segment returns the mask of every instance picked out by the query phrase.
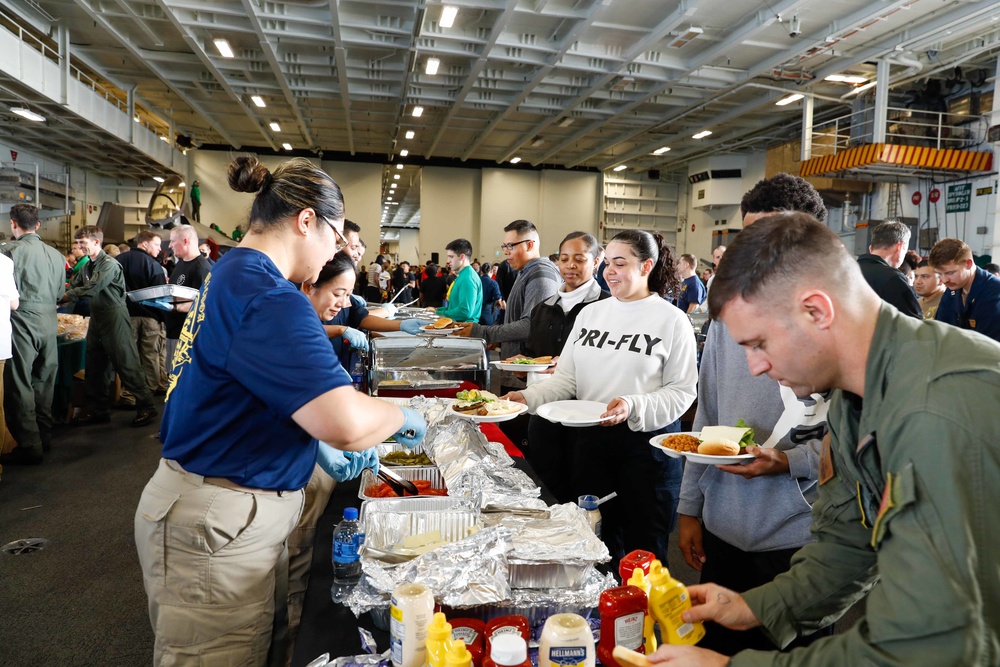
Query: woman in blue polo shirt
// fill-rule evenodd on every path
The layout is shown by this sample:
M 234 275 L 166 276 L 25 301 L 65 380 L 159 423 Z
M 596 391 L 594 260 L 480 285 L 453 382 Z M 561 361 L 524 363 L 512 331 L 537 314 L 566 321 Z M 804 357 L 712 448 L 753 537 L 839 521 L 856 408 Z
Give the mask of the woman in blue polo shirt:
M 266 664 L 271 646 L 272 628 L 283 629 L 284 588 L 287 584 L 287 538 L 302 511 L 303 491 L 316 463 L 334 470 L 330 448 L 361 452 L 391 436 L 412 447 L 419 443 L 427 427 L 418 413 L 370 398 L 352 389 L 349 375 L 341 368 L 309 300 L 292 283 L 313 282 L 325 264 L 343 247 L 343 197 L 337 184 L 323 171 L 304 159 L 291 159 L 272 173 L 254 157 L 239 157 L 229 166 L 228 181 L 234 191 L 255 193 L 247 232 L 240 245 L 221 258 L 205 281 L 185 323 L 175 356 L 161 429 L 164 456 L 140 499 L 135 518 L 135 536 L 155 636 L 154 664 Z

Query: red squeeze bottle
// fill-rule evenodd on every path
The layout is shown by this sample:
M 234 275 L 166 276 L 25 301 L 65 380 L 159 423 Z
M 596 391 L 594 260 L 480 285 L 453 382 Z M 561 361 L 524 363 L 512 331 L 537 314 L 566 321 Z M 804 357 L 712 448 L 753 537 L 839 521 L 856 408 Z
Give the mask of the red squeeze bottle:
M 606 667 L 630 667 L 619 663 L 612 655 L 615 646 L 619 645 L 644 654 L 643 634 L 645 618 L 648 611 L 648 601 L 644 590 L 632 585 L 626 585 L 605 590 L 599 597 L 599 609 L 601 621 L 601 632 L 597 650 L 598 659 Z
M 531 636 L 531 628 L 527 618 L 521 615 L 509 615 L 497 617 L 491 620 L 486 624 L 485 635 L 485 655 L 489 655 L 491 651 L 491 641 L 494 636 L 502 634 L 512 633 L 519 633 L 526 642 L 530 642 Z
M 631 577 L 635 568 L 641 568 L 644 572 L 644 577 L 650 575 L 650 569 L 651 563 L 657 558 L 652 552 L 641 550 L 634 550 L 623 557 L 620 562 L 619 567 L 620 582 L 626 583 Z
M 452 626 L 452 639 L 465 641 L 466 649 L 471 653 L 474 667 L 482 667 L 484 655 L 485 635 L 485 622 L 470 618 L 456 618 L 449 621 Z

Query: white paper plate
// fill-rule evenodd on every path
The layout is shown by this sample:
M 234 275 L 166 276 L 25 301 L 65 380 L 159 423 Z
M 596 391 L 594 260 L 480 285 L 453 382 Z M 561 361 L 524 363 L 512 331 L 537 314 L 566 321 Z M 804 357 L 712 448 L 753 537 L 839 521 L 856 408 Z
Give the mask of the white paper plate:
M 538 415 L 549 421 L 572 427 L 583 427 L 599 425 L 602 421 L 601 415 L 607 411 L 607 404 L 597 401 L 571 400 L 564 400 L 545 404 L 539 407 L 537 411 Z
M 430 325 L 421 327 L 417 334 L 419 336 L 442 337 L 452 335 L 461 330 L 462 327 L 448 327 L 439 329 L 435 329 Z
M 518 372 L 536 372 L 543 371 L 553 366 L 555 364 L 525 364 L 507 363 L 500 361 L 494 361 L 490 363 L 503 371 Z
M 497 415 L 488 415 L 484 416 L 461 413 L 454 410 L 449 406 L 449 412 L 459 417 L 471 420 L 478 423 L 493 423 L 509 421 L 526 412 L 528 408 L 523 404 L 516 404 L 519 408 L 517 412 Z
M 700 439 L 700 432 L 679 432 L 677 433 L 673 433 L 663 434 L 652 437 L 649 441 L 651 445 L 659 449 L 668 456 L 674 458 L 680 458 L 684 457 L 684 454 L 661 444 L 663 440 L 671 436 L 684 435 L 689 435 Z

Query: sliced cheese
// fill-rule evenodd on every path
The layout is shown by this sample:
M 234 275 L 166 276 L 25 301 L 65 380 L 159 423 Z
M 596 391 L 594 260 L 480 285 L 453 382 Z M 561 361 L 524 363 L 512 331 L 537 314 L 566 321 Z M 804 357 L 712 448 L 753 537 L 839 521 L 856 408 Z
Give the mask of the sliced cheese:
M 742 438 L 750 429 L 748 428 L 743 428 L 727 426 L 708 426 L 701 429 L 700 438 L 703 442 L 715 442 L 720 439 L 724 439 L 739 443 Z
M 442 542 L 442 536 L 439 530 L 433 530 L 427 532 L 409 536 L 403 538 L 399 544 L 401 547 L 409 549 L 415 549 L 429 544 Z

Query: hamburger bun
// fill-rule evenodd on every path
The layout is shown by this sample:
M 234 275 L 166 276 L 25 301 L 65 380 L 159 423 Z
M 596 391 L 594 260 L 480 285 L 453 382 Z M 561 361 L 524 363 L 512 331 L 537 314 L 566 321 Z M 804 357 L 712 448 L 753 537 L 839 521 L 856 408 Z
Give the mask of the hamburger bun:
M 698 454 L 718 456 L 733 456 L 739 454 L 740 448 L 738 443 L 724 438 L 718 438 L 714 440 L 703 442 L 698 446 Z
M 446 317 L 441 317 L 436 320 L 431 326 L 435 329 L 443 329 L 453 324 L 453 319 Z
M 552 356 L 543 356 L 541 357 L 535 357 L 532 361 L 537 364 L 550 364 L 552 361 Z

